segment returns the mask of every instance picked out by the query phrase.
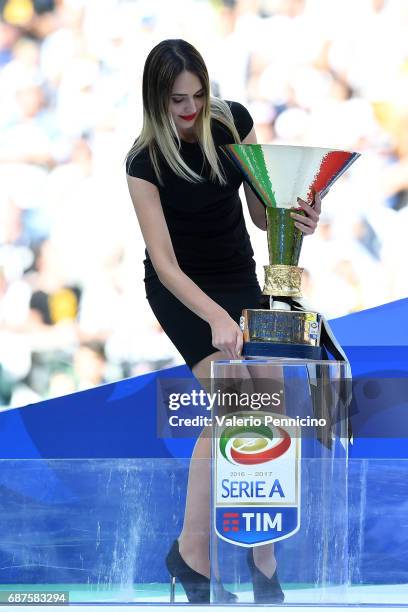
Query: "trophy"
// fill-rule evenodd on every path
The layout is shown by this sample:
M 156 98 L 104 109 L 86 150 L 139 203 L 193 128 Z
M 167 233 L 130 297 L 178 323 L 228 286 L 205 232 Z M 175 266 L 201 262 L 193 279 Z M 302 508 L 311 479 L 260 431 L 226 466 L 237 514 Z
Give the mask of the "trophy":
M 327 351 L 340 360 L 346 360 L 344 353 L 336 341 L 324 317 L 319 312 L 305 311 L 297 300 L 301 297 L 301 277 L 303 269 L 298 267 L 303 237 L 303 233 L 295 225 L 290 215 L 299 196 L 311 205 L 316 191 L 323 197 L 334 183 L 351 165 L 359 157 L 359 153 L 314 147 L 252 144 L 243 145 L 233 144 L 223 146 L 224 150 L 243 174 L 250 187 L 266 208 L 269 265 L 264 265 L 265 277 L 263 295 L 269 296 L 269 308 L 245 309 L 242 314 L 241 323 L 244 338 L 243 357 L 283 357 L 318 360 L 327 359 Z

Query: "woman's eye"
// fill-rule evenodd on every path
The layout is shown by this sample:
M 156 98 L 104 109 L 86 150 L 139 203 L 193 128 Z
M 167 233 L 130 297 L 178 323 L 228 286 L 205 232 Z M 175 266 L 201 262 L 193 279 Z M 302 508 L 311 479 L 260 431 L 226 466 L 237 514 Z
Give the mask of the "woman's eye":
M 182 102 L 183 100 L 182 98 L 178 99 L 179 98 L 172 98 L 172 101 L 177 104 Z M 197 98 L 202 98 L 204 94 L 204 92 L 202 92 L 200 93 L 195 95 L 194 97 Z

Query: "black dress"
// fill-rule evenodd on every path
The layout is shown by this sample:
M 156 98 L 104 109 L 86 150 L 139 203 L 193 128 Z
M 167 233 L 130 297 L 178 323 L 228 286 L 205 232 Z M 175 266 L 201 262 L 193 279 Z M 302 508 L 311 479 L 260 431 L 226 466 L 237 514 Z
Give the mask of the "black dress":
M 252 248 L 246 227 L 238 191 L 242 181 L 241 174 L 223 152 L 219 150 L 219 156 L 228 180 L 226 187 L 210 181 L 208 167 L 205 163 L 199 144 L 182 141 L 181 154 L 186 163 L 196 172 L 207 179 L 203 182 L 192 183 L 176 176 L 163 160 L 161 168 L 164 187 L 158 183 L 147 150 L 143 151 L 125 166 L 128 175 L 146 180 L 157 186 L 176 257 L 181 269 L 210 297 L 228 312 L 233 319 L 238 323 L 243 308 L 259 308 L 261 292 L 256 275 Z M 190 367 L 217 350 L 212 346 L 210 325 L 195 314 L 161 284 L 146 250 L 145 277 L 146 296 L 155 315 L 164 330 Z M 253 125 L 253 120 L 245 107 L 236 102 L 228 102 L 241 140 L 247 136 Z M 215 145 L 232 143 L 233 139 L 228 129 L 216 120 L 212 120 L 211 127 Z

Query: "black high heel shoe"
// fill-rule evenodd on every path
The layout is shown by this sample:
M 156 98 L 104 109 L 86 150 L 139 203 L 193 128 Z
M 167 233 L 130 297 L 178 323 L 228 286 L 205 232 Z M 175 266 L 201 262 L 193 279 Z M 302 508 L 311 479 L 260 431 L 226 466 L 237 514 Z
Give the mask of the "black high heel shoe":
M 175 599 L 175 592 L 176 578 L 180 581 L 186 593 L 189 603 L 210 603 L 210 579 L 194 570 L 185 562 L 180 553 L 178 540 L 176 539 L 173 543 L 171 548 L 166 558 L 166 565 L 171 577 L 170 590 L 170 603 L 174 603 Z M 224 603 L 233 603 L 237 600 L 237 596 L 226 590 L 219 581 L 215 584 L 217 602 Z
M 279 582 L 276 569 L 271 579 L 269 578 L 259 570 L 255 564 L 253 557 L 253 549 L 249 548 L 247 555 L 247 562 L 252 576 L 254 599 L 254 603 L 281 603 L 284 601 L 285 597 Z

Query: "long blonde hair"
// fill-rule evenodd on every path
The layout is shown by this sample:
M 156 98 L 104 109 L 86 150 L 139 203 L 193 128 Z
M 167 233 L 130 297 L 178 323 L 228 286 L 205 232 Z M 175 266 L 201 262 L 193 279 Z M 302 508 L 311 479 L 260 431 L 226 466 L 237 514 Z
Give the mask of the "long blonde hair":
M 211 131 L 211 119 L 215 119 L 227 127 L 236 143 L 241 143 L 229 105 L 221 99 L 210 96 L 210 84 L 207 68 L 201 55 L 191 44 L 181 39 L 170 39 L 163 41 L 153 48 L 146 60 L 144 68 L 142 89 L 143 93 L 143 126 L 140 134 L 126 156 L 126 163 L 130 164 L 142 149 L 147 148 L 158 182 L 163 185 L 159 159 L 161 155 L 176 175 L 190 182 L 200 182 L 204 178 L 192 170 L 185 162 L 180 154 L 181 143 L 176 127 L 168 109 L 170 97 L 175 79 L 182 72 L 186 70 L 195 74 L 201 82 L 203 90 L 203 108 L 197 119 L 196 125 L 197 139 L 204 156 L 210 167 L 210 180 L 217 181 L 223 186 L 227 182 L 216 150 Z

